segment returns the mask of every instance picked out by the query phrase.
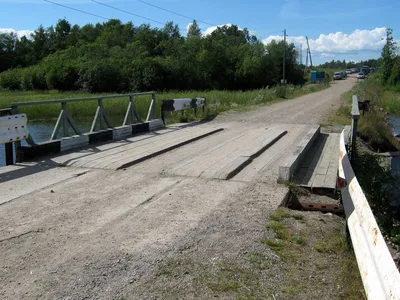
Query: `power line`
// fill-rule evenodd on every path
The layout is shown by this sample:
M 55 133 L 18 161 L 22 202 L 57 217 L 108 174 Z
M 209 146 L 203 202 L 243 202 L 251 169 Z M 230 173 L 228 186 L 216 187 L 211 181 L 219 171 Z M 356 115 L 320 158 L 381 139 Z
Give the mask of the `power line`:
M 56 5 L 72 10 L 76 11 L 89 15 L 93 16 L 107 20 L 111 20 L 110 19 L 105 17 L 88 12 L 71 7 L 54 2 L 47 0 L 43 0 L 46 2 Z
M 203 21 L 199 20 L 195 18 L 172 11 L 161 7 L 150 3 L 142 0 L 137 0 L 137 1 L 145 4 L 156 8 L 173 14 L 189 19 L 193 21 L 194 20 L 195 20 L 200 23 L 206 24 L 212 26 L 218 26 L 214 24 L 213 24 Z
M 111 8 L 115 10 L 129 14 L 146 20 L 157 23 L 162 25 L 166 25 L 165 24 L 159 21 L 155 20 L 139 15 L 135 14 L 125 10 L 109 5 L 95 0 L 91 0 L 91 1 L 104 6 L 107 7 Z
M 115 10 L 129 14 L 146 20 L 157 23 L 163 25 L 167 24 L 153 19 L 152 19 L 136 14 L 110 5 L 94 0 L 90 0 L 93 2 Z M 188 31 L 185 29 L 183 29 L 178 26 L 178 29 L 181 31 Z

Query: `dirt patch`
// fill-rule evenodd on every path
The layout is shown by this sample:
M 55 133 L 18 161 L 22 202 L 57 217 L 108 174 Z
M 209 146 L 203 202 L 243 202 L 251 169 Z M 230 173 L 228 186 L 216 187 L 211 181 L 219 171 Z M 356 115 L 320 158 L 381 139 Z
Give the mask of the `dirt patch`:
M 148 278 L 136 286 L 142 297 L 148 299 L 272 299 L 364 299 L 363 288 L 353 252 L 348 243 L 345 231 L 345 220 L 335 215 L 316 212 L 298 212 L 284 208 L 280 208 L 268 216 L 264 224 L 259 224 L 260 233 L 246 232 L 247 226 L 243 226 L 244 232 L 227 238 L 235 240 L 237 246 L 233 246 L 226 254 L 203 247 L 207 239 L 200 241 L 195 247 L 163 260 Z M 247 245 L 244 249 L 238 245 Z M 248 242 L 254 240 L 253 244 Z

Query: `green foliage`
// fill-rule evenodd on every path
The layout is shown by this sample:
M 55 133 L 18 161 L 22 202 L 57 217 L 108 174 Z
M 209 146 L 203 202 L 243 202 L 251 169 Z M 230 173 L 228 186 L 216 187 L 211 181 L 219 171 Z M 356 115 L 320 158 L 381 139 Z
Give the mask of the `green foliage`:
M 393 176 L 389 168 L 385 167 L 380 157 L 369 153 L 364 153 L 357 156 L 354 162 L 352 162 L 358 180 L 361 185 L 376 218 L 380 228 L 384 234 L 395 237 L 397 238 L 400 234 L 400 224 L 399 211 L 391 205 L 391 201 L 394 199 L 397 188 L 400 186 L 400 181 L 398 177 Z
M 393 68 L 392 68 L 389 80 L 389 84 L 394 85 L 400 85 L 400 57 L 398 56 L 394 58 Z
M 392 34 L 393 34 L 393 30 L 391 28 L 387 28 L 387 34 L 386 43 L 382 51 L 382 58 L 383 62 L 382 67 L 382 79 L 384 84 L 388 83 L 390 77 L 392 73 L 392 69 L 394 65 L 395 52 L 396 48 L 396 44 L 394 41 Z
M 349 61 L 342 60 L 344 61 L 337 60 L 337 61 L 333 60 L 329 62 L 325 62 L 325 63 L 318 66 L 317 67 L 326 71 L 330 74 L 332 79 L 332 77 L 333 73 L 342 70 L 361 67 L 365 65 L 366 66 L 378 68 L 381 63 L 381 59 L 369 59 L 369 60 L 357 62 Z
M 152 28 L 148 25 L 134 26 L 131 22 L 125 23 L 114 19 L 94 25 L 89 24 L 84 26 L 72 25 L 63 18 L 53 27 L 45 28 L 41 26 L 33 33 L 31 39 L 23 38 L 19 39 L 14 35 L 6 34 L 0 35 L 0 47 L 5 53 L 0 59 L 0 72 L 12 68 L 25 67 L 22 71 L 22 79 L 11 82 L 17 73 L 7 73 L 0 86 L 7 89 L 53 89 L 66 90 L 83 89 L 92 92 L 115 92 L 157 90 L 208 90 L 212 89 L 231 90 L 259 89 L 263 87 L 276 85 L 280 82 L 282 70 L 283 41 L 273 41 L 266 47 L 245 29 L 241 30 L 236 25 L 219 27 L 208 36 L 202 36 L 199 28 L 195 20 L 190 27 L 187 39 L 181 36 L 178 26 L 169 21 L 163 28 Z M 286 78 L 290 84 L 304 84 L 301 68 L 296 64 L 297 53 L 293 44 L 286 44 Z M 288 97 L 289 92 L 284 87 L 276 91 L 278 97 Z M 26 68 L 34 64 L 35 68 Z
M 11 69 L 4 72 L 0 73 L 0 86 L 5 89 L 16 90 L 20 90 L 22 87 L 22 73 L 20 69 Z
M 365 80 L 361 82 L 353 89 L 352 93 L 357 95 L 360 101 L 367 100 L 371 101 L 370 111 L 361 116 L 358 127 L 358 132 L 363 139 L 368 142 L 371 147 L 380 152 L 385 151 L 391 151 L 400 150 L 399 144 L 395 140 L 388 128 L 384 110 L 384 108 L 389 109 L 395 114 L 399 112 L 398 107 L 399 105 L 397 101 L 398 97 L 394 93 L 388 100 L 386 94 L 386 89 L 383 85 L 380 74 L 370 74 Z
M 157 93 L 157 111 L 160 112 L 161 99 L 167 99 L 193 97 L 197 97 L 202 96 L 207 98 L 207 108 L 205 114 L 200 109 L 195 117 L 193 110 L 185 110 L 183 118 L 180 111 L 166 114 L 167 123 L 174 123 L 183 121 L 204 119 L 210 116 L 215 116 L 222 112 L 233 109 L 238 110 L 242 110 L 259 105 L 267 104 L 277 100 L 274 89 L 258 89 L 260 90 L 240 91 L 218 91 L 214 90 L 208 91 L 167 91 Z M 87 92 L 79 91 L 67 91 L 59 92 L 55 90 L 47 91 L 17 91 L 3 90 L 2 92 L 0 86 L 0 108 L 6 108 L 10 103 L 40 100 L 63 99 L 73 98 L 92 97 L 98 95 L 106 95 L 102 93 L 91 94 Z M 59 113 L 59 106 L 47 105 L 41 106 L 28 106 L 22 109 L 28 114 L 30 120 L 39 119 L 48 119 L 56 117 Z M 96 101 L 91 102 L 79 102 L 75 104 L 68 104 L 68 110 L 71 114 L 79 116 L 81 118 L 92 118 L 96 107 Z M 126 110 L 128 103 L 128 97 L 117 100 L 115 99 L 105 101 L 105 108 L 110 117 L 123 116 Z M 288 86 L 288 98 L 293 98 L 314 91 L 314 88 L 322 89 L 327 86 L 319 85 L 309 89 L 308 86 L 300 87 Z M 149 96 L 135 97 L 136 108 L 140 117 L 144 119 L 146 116 L 151 97 Z M 39 83 L 47 86 L 46 80 L 44 76 L 44 69 L 34 66 L 31 72 L 36 73 Z M 118 84 L 127 86 L 135 83 L 121 81 Z M 3 74 L 8 74 L 9 70 L 0 74 L 0 81 Z M 41 90 L 38 83 L 34 89 Z M 127 66 L 124 72 L 128 72 L 130 66 Z

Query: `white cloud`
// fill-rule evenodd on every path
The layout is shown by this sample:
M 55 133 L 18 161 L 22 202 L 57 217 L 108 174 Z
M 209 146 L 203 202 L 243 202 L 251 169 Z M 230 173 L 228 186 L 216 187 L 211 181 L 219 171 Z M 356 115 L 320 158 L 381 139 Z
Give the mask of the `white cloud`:
M 355 53 L 361 51 L 381 51 L 386 41 L 386 30 L 385 26 L 380 28 L 376 28 L 372 30 L 363 30 L 357 29 L 351 33 L 347 34 L 340 32 L 325 34 L 320 34 L 318 38 L 314 39 L 309 39 L 310 48 L 312 53 L 325 57 L 332 57 L 337 54 Z M 296 47 L 301 44 L 304 50 L 307 46 L 305 36 L 288 36 L 286 40 L 290 43 L 294 43 Z M 263 40 L 263 44 L 267 44 L 273 40 L 282 40 L 282 36 L 270 36 Z
M 25 37 L 30 38 L 30 34 L 34 32 L 33 30 L 17 30 L 10 28 L 0 28 L 0 33 L 16 33 L 19 39 L 20 37 L 27 36 Z
M 214 26 L 209 27 L 202 31 L 202 35 L 204 36 L 208 36 L 209 35 L 219 27 L 227 26 L 229 27 L 233 25 L 234 24 L 228 23 L 226 24 L 225 24 Z M 256 31 L 250 30 L 249 29 L 249 34 L 252 35 L 256 35 Z M 189 23 L 186 28 L 188 29 L 189 27 L 192 23 Z M 244 29 L 239 26 L 238 27 L 239 30 L 243 30 Z
M 227 26 L 230 27 L 233 25 L 230 23 L 226 23 L 228 24 L 225 24 L 214 26 L 209 27 L 205 29 L 202 33 L 203 37 L 204 36 L 210 35 L 213 31 L 217 30 L 218 26 L 219 27 Z M 242 31 L 242 28 L 238 27 L 240 31 L 241 29 Z

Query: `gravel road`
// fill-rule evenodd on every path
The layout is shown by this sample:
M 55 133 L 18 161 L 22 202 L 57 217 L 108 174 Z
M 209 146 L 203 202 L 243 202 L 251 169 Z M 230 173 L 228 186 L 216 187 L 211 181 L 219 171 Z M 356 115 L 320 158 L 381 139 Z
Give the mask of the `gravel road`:
M 183 154 L 197 156 L 196 149 L 207 146 L 205 140 L 172 151 L 124 170 L 81 169 L 73 176 L 23 195 L 16 193 L 16 197 L 0 205 L 0 299 L 205 299 L 218 297 L 229 300 L 240 296 L 247 297 L 243 290 L 224 286 L 215 289 L 210 281 L 227 281 L 217 275 L 234 265 L 245 270 L 249 253 L 266 252 L 272 264 L 280 265 L 279 259 L 259 241 L 264 237 L 266 221 L 271 213 L 280 204 L 287 192 L 286 186 L 276 184 L 274 180 L 261 182 L 257 180 L 219 180 L 197 177 L 174 176 L 168 173 L 168 168 L 179 162 Z M 351 89 L 355 82 L 354 77 L 335 83 L 328 89 L 295 99 L 280 102 L 239 113 L 225 113 L 203 126 L 223 127 L 229 130 L 244 132 L 255 127 L 286 124 L 293 129 L 301 125 L 325 123 L 328 114 L 340 105 L 342 94 Z M 260 294 L 254 293 L 255 298 L 271 297 L 271 290 L 278 289 L 282 275 L 276 267 L 259 278 L 258 290 Z M 276 150 L 275 169 L 279 164 L 279 159 L 284 159 L 285 150 L 283 141 Z M 331 298 L 319 297 L 323 299 L 336 299 L 334 289 Z M 285 142 L 292 142 L 289 134 Z M 0 185 L 5 177 L 0 177 Z

